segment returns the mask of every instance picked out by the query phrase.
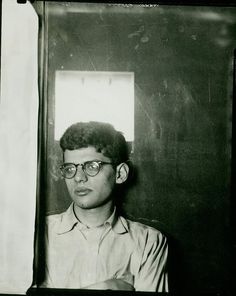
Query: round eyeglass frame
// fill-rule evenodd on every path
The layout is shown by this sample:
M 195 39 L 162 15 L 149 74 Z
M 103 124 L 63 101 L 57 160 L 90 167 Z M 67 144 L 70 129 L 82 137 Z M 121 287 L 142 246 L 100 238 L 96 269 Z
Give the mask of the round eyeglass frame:
M 60 170 L 63 177 L 67 179 L 71 179 L 74 178 L 77 172 L 78 168 L 78 166 L 82 166 L 81 167 L 84 173 L 88 176 L 93 177 L 97 175 L 100 171 L 103 165 L 109 165 L 107 164 L 113 165 L 113 163 L 111 162 L 107 162 L 95 160 L 91 160 L 93 161 L 87 161 L 83 163 L 73 164 L 75 163 L 65 163 L 60 166 Z M 88 173 L 86 169 L 86 166 L 92 163 L 96 163 L 97 166 L 98 164 L 97 170 L 94 174 Z M 75 168 L 74 174 L 69 177 L 64 173 L 64 170 L 66 166 L 70 166 Z

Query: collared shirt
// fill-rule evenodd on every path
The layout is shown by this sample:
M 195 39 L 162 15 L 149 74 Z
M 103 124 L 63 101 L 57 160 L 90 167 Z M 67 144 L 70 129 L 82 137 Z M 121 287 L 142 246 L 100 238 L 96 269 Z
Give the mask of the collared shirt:
M 98 227 L 89 228 L 82 224 L 76 217 L 73 210 L 73 203 L 67 211 L 60 214 L 48 216 L 46 223 L 47 227 L 46 238 L 46 280 L 42 286 L 52 288 L 65 288 L 82 289 L 90 285 L 111 279 L 121 279 L 132 285 L 136 291 L 149 291 L 168 292 L 168 277 L 166 269 L 167 255 L 168 249 L 166 237 L 159 231 L 153 228 L 140 223 L 131 221 L 121 216 L 117 216 L 116 210 L 104 224 Z

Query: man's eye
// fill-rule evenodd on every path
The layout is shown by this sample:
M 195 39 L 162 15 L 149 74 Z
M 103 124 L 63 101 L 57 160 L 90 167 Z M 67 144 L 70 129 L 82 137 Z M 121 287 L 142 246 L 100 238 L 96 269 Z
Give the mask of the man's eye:
M 87 169 L 93 170 L 98 168 L 98 166 L 99 166 L 97 162 L 90 162 L 86 164 Z
M 67 166 L 69 167 L 64 167 L 64 171 L 67 173 L 70 173 L 74 172 L 75 168 L 72 166 Z

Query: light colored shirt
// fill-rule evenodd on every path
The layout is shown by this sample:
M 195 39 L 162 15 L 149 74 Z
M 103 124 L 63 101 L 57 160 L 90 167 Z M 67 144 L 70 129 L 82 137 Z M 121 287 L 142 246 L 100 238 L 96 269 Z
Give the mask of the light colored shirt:
M 120 279 L 125 281 L 132 285 L 136 291 L 149 291 L 168 292 L 168 277 L 166 267 L 168 249 L 166 237 L 159 231 L 153 228 L 140 223 L 131 221 L 121 216 L 117 216 L 116 210 L 105 223 L 99 227 L 89 228 L 82 224 L 76 217 L 73 210 L 73 203 L 67 211 L 59 214 L 48 216 L 46 223 L 47 228 L 46 237 L 46 280 L 43 286 L 51 288 L 65 288 L 82 289 L 87 286 L 111 279 Z

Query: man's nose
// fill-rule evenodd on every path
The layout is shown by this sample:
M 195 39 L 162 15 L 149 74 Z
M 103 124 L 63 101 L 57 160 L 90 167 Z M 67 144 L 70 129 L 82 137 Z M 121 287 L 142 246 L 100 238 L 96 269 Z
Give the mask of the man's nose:
M 86 174 L 83 170 L 81 166 L 79 166 L 78 165 L 76 174 L 74 178 L 76 182 L 86 182 L 88 179 Z

